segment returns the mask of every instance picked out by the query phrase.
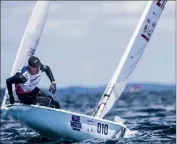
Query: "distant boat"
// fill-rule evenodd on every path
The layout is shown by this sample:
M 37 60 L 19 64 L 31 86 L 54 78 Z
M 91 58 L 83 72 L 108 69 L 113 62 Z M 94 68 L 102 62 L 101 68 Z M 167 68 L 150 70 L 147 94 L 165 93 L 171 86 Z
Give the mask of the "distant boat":
M 137 93 L 141 91 L 142 86 L 140 84 L 137 84 L 133 85 L 133 86 L 129 88 L 129 92 L 132 93 Z

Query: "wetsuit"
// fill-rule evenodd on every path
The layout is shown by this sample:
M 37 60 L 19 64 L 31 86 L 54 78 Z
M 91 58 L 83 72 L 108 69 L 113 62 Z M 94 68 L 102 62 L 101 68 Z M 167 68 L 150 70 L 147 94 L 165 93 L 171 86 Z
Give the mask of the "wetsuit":
M 12 88 L 12 84 L 15 84 L 15 90 L 18 97 L 20 101 L 21 102 L 25 104 L 34 104 L 41 103 L 44 105 L 51 105 L 57 108 L 59 108 L 59 104 L 55 101 L 54 101 L 52 97 L 48 95 L 39 89 L 37 86 L 39 84 L 41 77 L 41 73 L 44 72 L 45 72 L 49 79 L 50 79 L 51 83 L 55 81 L 55 80 L 49 66 L 43 65 L 41 63 L 41 67 L 39 73 L 34 75 L 30 74 L 30 73 L 28 70 L 28 66 L 25 66 L 21 69 L 13 76 L 9 78 L 6 80 L 7 86 L 8 91 L 9 95 L 13 95 Z

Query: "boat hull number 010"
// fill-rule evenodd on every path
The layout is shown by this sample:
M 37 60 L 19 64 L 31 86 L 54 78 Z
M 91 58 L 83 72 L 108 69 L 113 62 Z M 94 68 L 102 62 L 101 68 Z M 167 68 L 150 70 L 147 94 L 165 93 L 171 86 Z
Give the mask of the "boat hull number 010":
M 105 124 L 98 123 L 97 126 L 97 132 L 100 133 L 107 135 L 108 133 L 108 126 L 109 125 Z

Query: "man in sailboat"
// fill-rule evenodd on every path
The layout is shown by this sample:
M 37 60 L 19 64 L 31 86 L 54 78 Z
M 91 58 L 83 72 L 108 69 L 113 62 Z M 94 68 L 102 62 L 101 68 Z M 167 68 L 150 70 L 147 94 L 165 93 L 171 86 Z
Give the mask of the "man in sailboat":
M 51 70 L 49 66 L 45 65 L 44 65 L 40 62 L 39 58 L 35 56 L 31 56 L 28 60 L 28 65 L 25 66 L 14 75 L 6 80 L 7 88 L 9 96 L 9 100 L 11 104 L 14 104 L 14 98 L 12 90 L 12 84 L 15 84 L 15 88 L 16 94 L 21 103 L 28 104 L 37 104 L 37 103 L 52 107 L 59 108 L 60 108 L 60 106 L 58 102 L 54 101 L 52 97 L 48 95 L 38 88 L 37 85 L 39 84 L 41 77 L 41 73 L 44 72 L 46 73 L 51 82 L 51 86 L 49 87 L 49 91 L 50 91 L 54 94 L 56 91 L 56 83 Z

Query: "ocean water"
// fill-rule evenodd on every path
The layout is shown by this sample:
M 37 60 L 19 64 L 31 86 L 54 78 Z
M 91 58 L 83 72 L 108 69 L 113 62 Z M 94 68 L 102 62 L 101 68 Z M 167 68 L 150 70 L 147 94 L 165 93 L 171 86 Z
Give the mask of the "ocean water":
M 101 143 L 112 144 L 116 143 L 121 144 L 152 144 L 176 144 L 176 93 L 174 90 L 158 91 L 143 91 L 136 93 L 124 92 L 116 103 L 112 110 L 106 115 L 105 119 L 113 120 L 116 114 L 125 120 L 125 124 L 129 129 L 137 131 L 139 134 L 132 137 L 127 138 L 115 139 L 104 140 L 100 139 L 93 139 L 85 141 L 78 143 L 82 143 L 93 144 L 91 143 L 99 144 Z M 0 132 L 1 140 L 1 144 L 21 144 L 34 143 L 38 144 L 49 143 L 60 143 L 55 141 L 51 141 L 44 138 L 40 140 L 40 137 L 35 131 L 31 130 L 26 131 L 27 129 L 25 126 L 17 122 L 10 118 L 6 119 L 1 119 L 1 134 Z M 90 115 L 92 110 L 97 104 L 101 97 L 101 93 L 93 93 L 89 94 L 85 93 L 79 94 L 78 93 L 61 95 L 58 91 L 58 93 L 60 100 L 66 109 L 87 114 Z

